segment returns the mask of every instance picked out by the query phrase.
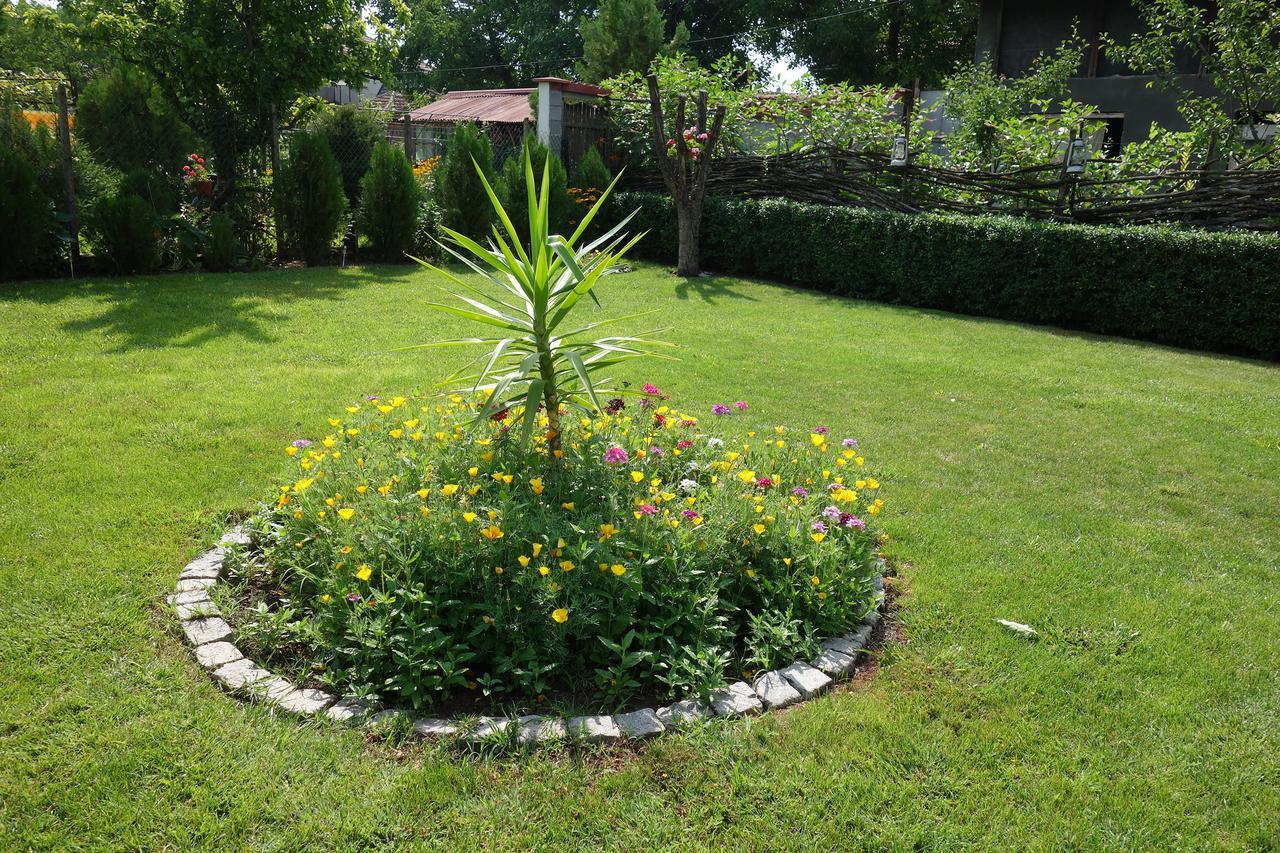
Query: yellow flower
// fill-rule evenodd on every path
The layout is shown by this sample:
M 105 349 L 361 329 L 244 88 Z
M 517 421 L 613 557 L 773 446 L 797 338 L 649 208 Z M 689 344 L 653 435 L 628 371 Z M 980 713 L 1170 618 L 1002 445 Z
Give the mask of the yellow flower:
M 573 562 L 566 560 L 562 560 L 559 565 L 562 570 L 566 572 L 572 571 L 575 567 L 575 564 Z
M 816 543 L 822 542 L 825 537 L 825 533 L 815 532 L 811 534 L 811 539 Z
M 331 596 L 328 594 L 323 594 L 320 598 L 322 603 L 327 603 L 331 600 Z
M 343 546 L 339 549 L 341 554 L 349 554 L 353 550 L 351 546 Z
M 441 490 L 444 495 L 448 496 L 452 496 L 458 492 L 461 487 L 457 484 L 450 483 L 443 486 Z
M 297 456 L 298 448 L 293 446 L 289 446 L 285 448 L 286 455 L 291 456 Z
M 429 507 L 425 506 L 420 506 L 421 515 L 425 517 L 429 515 L 430 511 Z
M 359 412 L 359 407 L 354 405 L 346 407 L 346 411 L 353 414 Z
M 475 520 L 477 516 L 477 514 L 473 512 L 464 512 L 463 515 L 464 521 L 469 524 Z
M 756 573 L 753 569 L 747 568 L 746 573 L 747 577 L 753 579 L 756 577 Z
M 572 511 L 575 507 L 575 502 L 563 502 L 562 505 L 562 509 Z
M 788 567 L 790 567 L 792 563 L 792 558 L 787 557 L 789 558 L 783 558 L 783 560 L 784 564 Z
M 599 537 L 602 541 L 606 541 L 618 532 L 617 528 L 611 523 L 606 523 L 599 526 L 600 535 Z
M 474 477 L 478 476 L 479 471 L 479 467 L 474 466 L 470 468 L 469 467 L 468 472 L 469 476 Z
M 430 493 L 428 489 L 422 488 L 417 491 L 417 494 L 421 499 L 426 500 Z
M 342 508 L 337 511 L 337 514 L 344 520 L 348 521 L 355 515 L 355 510 L 351 508 Z
M 495 575 L 496 574 L 503 574 L 504 570 L 502 566 L 498 566 L 494 568 Z
M 533 478 L 529 481 L 532 491 L 537 495 L 541 495 L 544 490 L 544 486 L 542 478 Z
M 403 422 L 404 426 L 410 429 L 413 429 L 417 427 L 420 419 L 414 418 Z
M 644 472 L 638 471 L 631 471 L 630 476 L 633 482 L 637 483 L 642 482 L 645 478 Z
M 569 614 L 567 609 L 563 608 L 558 608 L 552 611 L 551 616 L 552 620 L 561 624 L 567 621 Z
M 815 446 L 820 446 L 826 441 L 823 435 L 816 433 L 812 433 L 810 437 L 811 439 L 811 443 Z
M 761 523 L 757 523 L 753 525 L 753 529 L 756 534 L 762 534 L 766 531 L 766 526 Z
M 356 571 L 356 577 L 360 580 L 365 582 L 369 581 L 372 575 L 372 569 L 366 564 L 361 564 Z
M 535 557 L 539 556 L 541 552 L 543 547 L 542 543 L 536 543 L 536 542 L 531 545 L 534 558 Z
M 491 524 L 480 531 L 483 536 L 491 541 L 492 541 L 502 538 L 504 535 L 503 531 L 495 525 Z
M 550 573 L 550 569 L 544 565 L 538 567 L 538 571 L 541 576 L 546 576 Z
M 368 489 L 367 484 L 363 484 L 356 487 L 357 493 L 362 495 L 366 493 Z
M 621 564 L 614 564 L 610 567 L 610 571 L 616 576 L 621 576 L 625 574 L 627 570 L 625 566 Z
M 522 567 L 527 567 L 531 561 L 531 557 L 524 555 L 518 556 L 518 561 Z
M 400 428 L 395 429 L 389 430 L 388 435 L 393 438 L 397 439 L 400 438 L 404 431 Z
M 349 428 L 346 432 L 347 435 L 353 437 L 359 434 L 359 429 L 355 428 Z
M 754 481 L 756 474 L 756 472 L 748 470 L 744 470 L 739 472 L 738 476 L 741 481 L 745 483 L 750 483 Z

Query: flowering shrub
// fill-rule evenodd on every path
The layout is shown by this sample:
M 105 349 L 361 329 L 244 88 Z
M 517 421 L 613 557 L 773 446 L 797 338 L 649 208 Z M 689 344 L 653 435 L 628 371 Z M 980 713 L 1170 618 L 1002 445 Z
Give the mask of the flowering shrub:
M 196 153 L 190 153 L 187 158 L 188 162 L 182 166 L 182 180 L 185 186 L 191 187 L 212 180 L 212 176 L 207 167 L 205 159 Z
M 254 522 L 265 541 L 266 585 L 282 593 L 266 635 L 285 637 L 323 681 L 350 692 L 422 707 L 456 695 L 497 695 L 527 705 L 553 691 L 588 692 L 614 706 L 636 692 L 669 696 L 700 694 L 730 678 L 814 652 L 819 639 L 845 631 L 872 607 L 879 483 L 866 473 L 857 442 L 820 428 L 735 432 L 730 423 L 748 403 L 716 404 L 707 420 L 677 410 L 650 384 L 629 403 L 614 398 L 594 418 L 562 412 L 559 448 L 553 450 L 546 412 L 538 413 L 532 442 L 520 440 L 517 413 L 505 409 L 476 424 L 486 400 L 369 398 L 329 421 L 329 432 L 285 448 L 297 470 Z

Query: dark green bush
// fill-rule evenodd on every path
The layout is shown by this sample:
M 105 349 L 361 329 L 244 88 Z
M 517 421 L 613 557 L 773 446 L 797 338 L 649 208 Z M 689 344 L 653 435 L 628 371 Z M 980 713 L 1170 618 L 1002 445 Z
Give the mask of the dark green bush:
M 905 214 L 768 199 L 744 200 L 708 197 L 703 228 L 703 265 L 733 274 L 755 275 L 835 294 L 1030 323 L 1046 324 L 1188 347 L 1280 359 L 1280 237 L 1240 232 L 1206 232 L 1168 226 L 1104 227 L 1054 224 L 1016 218 Z M 650 257 L 674 261 L 677 245 L 676 221 L 669 197 L 640 193 L 621 196 L 619 210 L 641 209 L 632 229 L 651 231 L 637 248 Z
M 597 148 L 593 144 L 586 151 L 576 166 L 569 182 L 571 186 L 580 190 L 592 190 L 602 191 L 608 187 L 613 178 Z
M 374 148 L 371 165 L 362 182 L 361 228 L 376 255 L 385 259 L 400 260 L 414 242 L 421 190 L 408 159 L 402 150 L 383 141 Z
M 5 248 L 0 253 L 0 279 L 8 279 L 37 272 L 53 239 L 54 224 L 53 207 L 49 197 L 42 191 L 35 171 L 16 150 L 0 148 L 0 234 L 4 235 Z
M 230 269 L 235 260 L 237 246 L 234 221 L 226 213 L 216 212 L 210 217 L 207 233 L 207 239 L 202 258 L 203 265 L 208 269 L 214 271 L 225 271 Z
M 119 186 L 119 195 L 135 195 L 149 202 L 158 216 L 165 216 L 177 212 L 180 203 L 179 182 L 171 175 L 166 175 L 155 170 L 138 168 L 126 173 Z
M 342 105 L 322 114 L 312 123 L 311 128 L 325 137 L 341 171 L 343 188 L 350 207 L 354 208 L 361 198 L 362 180 L 370 167 L 373 150 L 377 144 L 385 139 L 386 129 L 378 114 L 371 110 L 358 108 L 354 105 Z
M 339 231 L 346 203 L 339 166 L 324 135 L 313 132 L 299 132 L 290 139 L 288 160 L 282 169 L 281 184 L 277 197 L 290 243 L 299 249 L 304 260 L 310 265 L 320 264 L 327 260 Z
M 477 164 L 490 182 L 494 184 L 493 152 L 489 139 L 475 124 L 461 123 L 455 129 L 441 163 L 435 171 L 439 205 L 444 225 L 473 238 L 482 239 L 487 236 L 493 216 L 493 209 L 476 172 Z
M 117 270 L 126 273 L 152 271 L 159 265 L 160 253 L 157 237 L 157 222 L 153 208 L 149 202 L 135 195 L 122 194 L 105 198 L 99 201 L 91 212 L 88 223 L 93 233 Z
M 519 156 L 510 156 L 503 165 L 499 195 L 505 209 L 522 236 L 528 236 L 528 199 L 526 187 L 525 160 L 529 159 L 540 188 L 544 168 L 550 156 L 549 179 L 549 223 L 552 233 L 564 233 L 571 215 L 573 205 L 568 192 L 568 181 L 565 169 L 559 157 L 551 154 L 547 146 L 538 141 L 534 135 L 525 135 Z
M 176 173 L 198 144 L 196 135 L 177 115 L 164 96 L 145 73 L 134 67 L 122 65 L 111 74 L 97 79 L 88 84 L 77 101 L 76 132 L 105 162 L 126 173 L 140 169 Z

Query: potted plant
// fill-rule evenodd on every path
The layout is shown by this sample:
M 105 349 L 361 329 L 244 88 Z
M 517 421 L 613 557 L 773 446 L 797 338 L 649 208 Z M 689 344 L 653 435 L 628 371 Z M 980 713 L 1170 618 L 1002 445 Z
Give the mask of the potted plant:
M 213 181 L 214 177 L 207 168 L 205 159 L 196 153 L 188 155 L 188 163 L 183 166 L 182 175 L 183 182 L 193 193 L 211 199 L 213 192 Z

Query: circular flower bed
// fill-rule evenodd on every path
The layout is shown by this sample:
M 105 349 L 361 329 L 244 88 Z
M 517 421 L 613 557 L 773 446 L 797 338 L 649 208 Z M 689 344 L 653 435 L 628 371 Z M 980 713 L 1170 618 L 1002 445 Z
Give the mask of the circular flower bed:
M 558 696 L 616 707 L 637 695 L 665 698 L 696 696 L 743 676 L 820 653 L 820 640 L 846 632 L 870 612 L 875 602 L 877 481 L 867 474 L 856 441 L 821 428 L 734 430 L 746 402 L 713 406 L 707 419 L 680 412 L 648 384 L 627 403 L 615 398 L 596 417 L 563 416 L 558 437 L 540 412 L 530 442 L 521 441 L 508 410 L 475 424 L 479 400 L 369 397 L 329 421 L 328 433 L 286 447 L 296 469 L 277 497 L 250 522 L 263 546 L 260 559 L 228 566 L 239 588 L 236 621 L 240 642 L 259 658 L 307 675 L 307 681 L 402 707 L 453 707 L 482 698 L 525 708 Z

